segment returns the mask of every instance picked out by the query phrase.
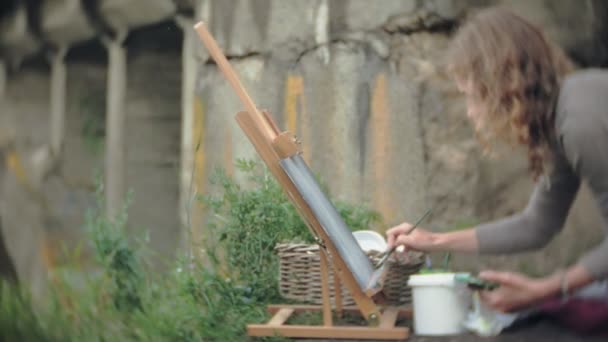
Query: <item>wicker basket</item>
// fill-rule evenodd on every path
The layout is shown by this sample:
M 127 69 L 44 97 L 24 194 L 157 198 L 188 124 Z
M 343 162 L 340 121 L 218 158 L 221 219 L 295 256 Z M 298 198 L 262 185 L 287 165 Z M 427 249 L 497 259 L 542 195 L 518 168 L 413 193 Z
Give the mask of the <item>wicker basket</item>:
M 319 247 L 315 245 L 287 243 L 277 245 L 275 249 L 279 257 L 279 289 L 282 296 L 287 299 L 317 304 L 322 304 L 322 298 Z M 388 271 L 384 286 L 384 292 L 389 305 L 411 304 L 411 292 L 407 284 L 409 276 L 419 271 L 423 263 L 422 253 L 409 253 L 407 258 L 390 258 L 387 262 Z M 343 305 L 354 305 L 354 300 L 343 285 L 341 289 Z M 335 294 L 333 271 L 330 267 L 329 277 L 330 297 L 333 305 Z M 378 253 L 372 252 L 367 254 L 374 264 L 379 261 Z

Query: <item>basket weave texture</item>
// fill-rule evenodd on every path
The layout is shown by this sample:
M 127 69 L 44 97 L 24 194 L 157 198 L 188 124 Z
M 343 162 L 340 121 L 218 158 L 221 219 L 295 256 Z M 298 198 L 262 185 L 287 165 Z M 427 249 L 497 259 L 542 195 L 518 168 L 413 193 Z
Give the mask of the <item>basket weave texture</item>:
M 314 244 L 280 243 L 275 248 L 279 257 L 279 290 L 282 297 L 288 299 L 315 304 L 322 304 L 322 296 L 319 246 Z M 386 296 L 387 304 L 392 305 L 398 305 L 411 304 L 411 290 L 407 285 L 409 276 L 419 271 L 423 263 L 422 253 L 410 252 L 406 257 L 396 258 L 392 256 L 386 263 L 388 270 L 383 289 Z M 342 284 L 341 289 L 343 305 L 355 305 L 354 300 L 347 289 Z M 335 299 L 334 272 L 330 266 L 329 277 L 330 297 L 333 305 Z M 374 251 L 367 253 L 374 265 L 379 261 L 379 253 Z

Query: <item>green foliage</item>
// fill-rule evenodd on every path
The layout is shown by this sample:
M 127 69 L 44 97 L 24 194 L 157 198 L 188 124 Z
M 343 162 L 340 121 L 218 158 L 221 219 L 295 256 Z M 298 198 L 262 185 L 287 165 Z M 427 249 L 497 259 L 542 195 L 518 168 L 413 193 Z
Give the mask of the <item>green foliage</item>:
M 202 197 L 201 200 L 206 203 L 211 212 L 211 221 L 209 225 L 210 237 L 205 243 L 206 249 L 211 259 L 219 263 L 218 257 L 223 256 L 225 267 L 231 273 L 238 275 L 240 280 L 252 291 L 252 296 L 256 299 L 278 299 L 278 290 L 276 286 L 276 257 L 273 249 L 278 242 L 293 239 L 312 243 L 312 236 L 290 203 L 288 203 L 280 187 L 267 172 L 258 172 L 255 163 L 242 161 L 237 164 L 238 169 L 246 173 L 252 185 L 246 190 L 222 170 L 217 170 L 210 181 L 221 188 L 220 194 Z
M 0 282 L 0 340 L 6 341 L 37 340 L 42 340 L 45 335 L 32 308 L 31 301 L 28 295 L 21 290 L 8 283 Z
M 265 305 L 279 300 L 277 281 L 277 257 L 274 253 L 274 247 L 277 242 L 297 240 L 311 242 L 312 236 L 278 185 L 266 170 L 249 161 L 240 161 L 237 167 L 248 176 L 248 186 L 244 187 L 220 170 L 214 175 L 213 182 L 219 186 L 220 194 L 201 198 L 208 206 L 211 217 L 207 232 L 216 239 L 206 239 L 208 260 L 195 260 L 184 255 L 176 260 L 173 268 L 160 276 L 145 264 L 144 255 L 145 241 L 133 242 L 127 236 L 127 205 L 118 217 L 109 219 L 105 212 L 100 188 L 97 208 L 91 209 L 86 217 L 86 231 L 99 268 L 83 270 L 74 266 L 57 269 L 52 276 L 50 291 L 43 301 L 33 301 L 20 289 L 4 285 L 0 289 L 0 340 L 14 341 L 247 341 L 246 324 L 263 322 L 268 319 Z M 341 202 L 337 207 L 351 227 L 364 228 L 379 221 L 379 215 L 371 210 Z M 318 322 L 320 318 L 316 316 L 296 318 L 298 322 Z M 285 342 L 285 338 L 273 337 L 264 340 Z
M 115 220 L 108 219 L 103 206 L 96 211 L 91 209 L 86 216 L 86 226 L 89 230 L 89 234 L 97 260 L 103 266 L 107 276 L 111 281 L 114 304 L 118 310 L 124 311 L 141 310 L 142 306 L 139 290 L 142 286 L 143 277 L 143 269 L 136 255 L 136 251 L 131 247 L 126 235 L 127 227 L 127 210 L 133 194 L 129 194 L 124 208 Z M 99 190 L 97 203 L 105 203 Z
M 215 172 L 211 179 L 212 183 L 220 188 L 219 195 L 202 196 L 201 200 L 211 209 L 210 236 L 216 238 L 206 241 L 206 246 L 212 260 L 218 255 L 218 247 L 223 253 L 227 269 L 239 275 L 239 279 L 252 291 L 252 295 L 256 300 L 267 299 L 274 300 L 279 298 L 276 276 L 278 271 L 277 260 L 274 249 L 278 243 L 294 241 L 314 243 L 313 236 L 279 185 L 266 168 L 253 161 L 239 160 L 236 168 L 247 176 L 247 188 L 242 186 L 220 169 Z M 335 206 L 349 227 L 354 230 L 368 229 L 382 221 L 378 213 L 365 207 L 343 202 L 336 202 Z

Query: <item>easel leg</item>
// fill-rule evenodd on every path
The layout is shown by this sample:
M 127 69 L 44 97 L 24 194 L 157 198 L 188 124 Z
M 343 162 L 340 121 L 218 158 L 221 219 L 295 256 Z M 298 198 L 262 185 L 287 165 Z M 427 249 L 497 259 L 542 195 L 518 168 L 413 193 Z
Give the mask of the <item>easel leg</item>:
M 411 308 L 405 307 L 388 307 L 384 312 L 380 320 L 380 325 L 376 327 L 364 326 L 348 326 L 334 325 L 330 326 L 320 325 L 296 325 L 284 324 L 291 314 L 319 312 L 324 310 L 323 306 L 317 305 L 269 305 L 269 313 L 273 316 L 267 324 L 248 324 L 247 329 L 249 336 L 273 336 L 280 335 L 285 337 L 304 338 L 321 338 L 333 340 L 337 339 L 360 340 L 392 340 L 405 341 L 410 335 L 409 327 L 401 327 L 395 326 L 395 322 L 398 317 L 411 318 Z M 354 315 L 361 314 L 360 310 L 356 307 L 344 307 L 343 310 Z
M 327 252 L 321 249 L 320 258 L 320 267 L 322 282 L 321 280 L 322 286 L 323 310 L 323 321 L 325 326 L 333 326 L 332 316 L 332 312 L 330 296 L 329 285 L 329 276 L 328 259 Z
M 339 272 L 339 270 L 335 266 L 333 270 L 334 274 L 334 282 L 335 304 L 335 312 L 337 316 L 341 318 L 343 315 L 342 291 L 342 285 L 340 281 Z

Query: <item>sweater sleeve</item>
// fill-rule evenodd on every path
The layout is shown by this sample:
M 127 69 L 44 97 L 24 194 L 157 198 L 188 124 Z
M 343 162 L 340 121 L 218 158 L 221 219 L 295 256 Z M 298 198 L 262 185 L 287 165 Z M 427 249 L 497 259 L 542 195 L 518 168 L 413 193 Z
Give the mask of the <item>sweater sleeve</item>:
M 500 254 L 521 252 L 540 248 L 547 244 L 562 228 L 580 184 L 579 179 L 562 156 L 557 154 L 554 159 L 553 170 L 549 176 L 538 181 L 525 209 L 520 213 L 492 222 L 480 225 L 476 229 L 476 234 L 479 244 L 479 254 Z
M 567 114 L 563 124 L 562 144 L 566 156 L 574 171 L 586 180 L 597 202 L 606 226 L 608 226 L 608 109 L 608 101 L 605 96 L 600 96 L 597 89 L 589 89 L 581 86 L 582 90 L 571 104 L 564 109 L 572 112 Z M 604 240 L 581 257 L 579 262 L 594 278 L 599 279 L 608 277 L 608 239 L 605 234 Z

